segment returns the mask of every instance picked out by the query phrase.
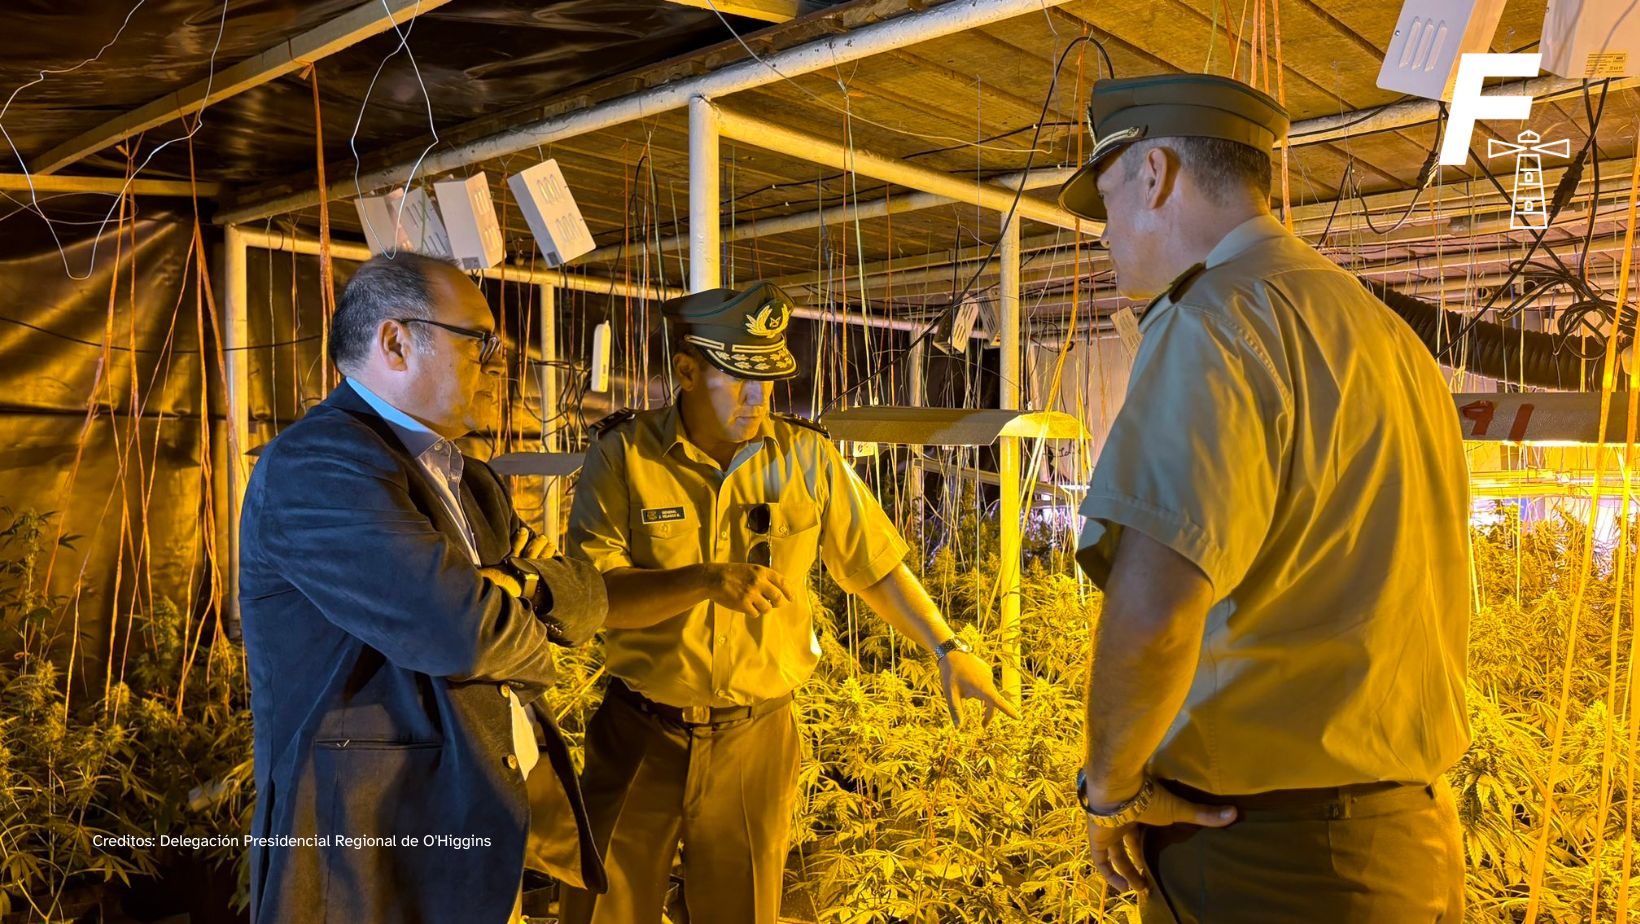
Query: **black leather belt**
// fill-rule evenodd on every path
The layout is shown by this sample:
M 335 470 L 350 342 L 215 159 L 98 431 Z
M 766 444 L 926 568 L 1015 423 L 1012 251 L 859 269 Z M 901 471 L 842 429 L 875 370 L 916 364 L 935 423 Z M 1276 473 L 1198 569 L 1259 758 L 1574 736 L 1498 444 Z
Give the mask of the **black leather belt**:
M 1348 818 L 1357 811 L 1372 808 L 1387 808 L 1393 803 L 1404 800 L 1415 803 L 1433 797 L 1433 787 L 1414 783 L 1392 782 L 1376 782 L 1310 789 L 1286 789 L 1243 795 L 1221 795 L 1200 790 L 1172 780 L 1160 780 L 1161 784 L 1184 799 L 1203 805 L 1228 805 L 1236 807 L 1241 815 L 1267 813 L 1332 820 Z
M 632 690 L 620 678 L 611 678 L 608 694 L 645 713 L 672 723 L 687 726 L 710 726 L 758 718 L 788 706 L 793 698 L 791 693 L 750 706 L 712 707 L 678 707 L 656 702 Z

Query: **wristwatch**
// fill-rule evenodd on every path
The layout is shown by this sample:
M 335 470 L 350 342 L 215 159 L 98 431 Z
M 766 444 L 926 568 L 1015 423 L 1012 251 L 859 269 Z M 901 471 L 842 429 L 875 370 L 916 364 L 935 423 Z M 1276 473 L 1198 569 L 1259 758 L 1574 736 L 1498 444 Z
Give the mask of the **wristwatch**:
M 972 653 L 972 647 L 954 635 L 935 646 L 934 653 L 937 661 L 945 659 L 947 655 L 954 651 L 959 651 L 963 653 Z
M 1101 811 L 1091 808 L 1087 799 L 1085 770 L 1078 770 L 1076 790 L 1079 802 L 1093 825 L 1103 828 L 1112 828 L 1121 827 L 1131 823 L 1146 811 L 1154 794 L 1154 780 L 1147 775 L 1136 794 L 1109 811 Z

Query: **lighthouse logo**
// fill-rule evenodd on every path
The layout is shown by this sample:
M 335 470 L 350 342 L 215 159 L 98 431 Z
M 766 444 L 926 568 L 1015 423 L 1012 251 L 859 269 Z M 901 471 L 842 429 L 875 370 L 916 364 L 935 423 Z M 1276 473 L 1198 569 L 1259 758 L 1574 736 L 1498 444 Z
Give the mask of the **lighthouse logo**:
M 1528 129 L 1519 133 L 1515 143 L 1490 139 L 1488 145 L 1488 159 L 1512 154 L 1515 158 L 1514 184 L 1511 199 L 1511 229 L 1541 230 L 1547 227 L 1549 218 L 1542 166 L 1542 156 L 1546 155 L 1567 158 L 1570 154 L 1570 141 L 1565 139 L 1544 143 L 1539 134 Z

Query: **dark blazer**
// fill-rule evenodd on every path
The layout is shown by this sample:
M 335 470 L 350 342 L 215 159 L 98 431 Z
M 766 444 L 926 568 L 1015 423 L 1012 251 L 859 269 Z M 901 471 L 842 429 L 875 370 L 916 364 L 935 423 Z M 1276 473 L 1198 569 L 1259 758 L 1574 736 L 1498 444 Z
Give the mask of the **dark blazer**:
M 294 846 L 250 845 L 252 924 L 398 924 L 507 921 L 519 887 L 531 807 L 514 759 L 510 705 L 500 686 L 510 682 L 547 729 L 530 787 L 541 773 L 556 775 L 551 819 L 557 854 L 595 890 L 605 886 L 567 748 L 537 699 L 554 677 L 547 628 L 530 609 L 477 572 L 429 479 L 385 421 L 346 384 L 266 446 L 249 481 L 242 515 L 239 595 L 252 693 L 256 802 L 252 836 L 316 839 Z M 503 559 L 518 523 L 505 487 L 486 465 L 467 457 L 461 483 L 462 501 L 485 564 Z M 397 837 L 400 846 L 354 846 L 336 838 Z M 464 839 L 450 845 L 428 845 L 438 835 Z

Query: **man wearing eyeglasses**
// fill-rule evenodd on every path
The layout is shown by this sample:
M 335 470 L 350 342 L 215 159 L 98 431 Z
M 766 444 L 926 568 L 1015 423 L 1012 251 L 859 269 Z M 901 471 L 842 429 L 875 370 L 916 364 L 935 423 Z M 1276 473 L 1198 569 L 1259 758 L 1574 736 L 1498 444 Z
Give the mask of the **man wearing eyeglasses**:
M 714 924 L 774 924 L 778 911 L 799 760 L 799 733 L 790 706 L 793 690 L 811 674 L 819 655 L 807 580 L 817 557 L 843 589 L 858 595 L 893 627 L 917 640 L 937 658 L 953 722 L 968 697 L 1013 716 L 1016 710 L 993 686 L 990 667 L 957 638 L 904 562 L 908 547 L 874 498 L 817 425 L 769 411 L 772 384 L 798 372 L 784 336 L 795 306 L 775 285 L 759 282 L 740 290 L 719 287 L 666 303 L 678 394 L 670 407 L 615 416 L 590 449 L 575 492 L 569 528 L 569 552 L 595 564 L 608 581 L 610 604 L 606 650 L 610 689 L 588 727 L 584 785 L 596 843 L 605 856 L 611 889 L 602 897 L 579 891 L 567 897 L 564 920 L 573 924 L 629 924 L 659 921 L 672 865 L 681 839 L 689 919 Z
M 479 289 L 451 264 L 407 252 L 364 262 L 348 282 L 332 324 L 329 350 L 347 380 L 322 403 L 267 444 L 249 481 L 242 520 L 240 599 L 252 691 L 257 806 L 251 829 L 251 917 L 253 924 L 327 922 L 518 921 L 523 865 L 598 889 L 603 883 L 566 746 L 537 700 L 553 680 L 552 644 L 577 644 L 594 634 L 607 609 L 602 577 L 583 563 L 549 557 L 513 512 L 506 487 L 484 463 L 464 456 L 453 441 L 480 427 L 494 394 L 489 363 L 500 345 L 488 304 Z

